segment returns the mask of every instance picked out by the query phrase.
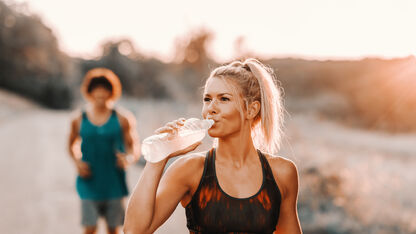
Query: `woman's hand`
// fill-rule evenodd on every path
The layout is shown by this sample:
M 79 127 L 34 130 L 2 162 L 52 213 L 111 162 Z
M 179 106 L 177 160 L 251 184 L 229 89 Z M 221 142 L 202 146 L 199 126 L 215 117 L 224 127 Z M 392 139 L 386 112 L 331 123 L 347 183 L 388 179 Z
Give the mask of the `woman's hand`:
M 177 152 L 174 152 L 167 157 L 170 158 L 185 154 L 186 154 L 196 149 L 202 142 L 197 142 L 193 144 L 184 149 L 176 151 Z
M 91 171 L 88 163 L 85 162 L 80 159 L 76 159 L 75 162 L 76 167 L 79 175 L 83 178 L 87 178 L 91 176 Z
M 167 139 L 170 140 L 176 137 L 177 137 L 179 129 L 184 125 L 185 119 L 186 118 L 180 118 L 180 119 L 169 122 L 164 126 L 160 128 L 155 131 L 156 134 L 167 133 Z M 186 154 L 196 149 L 202 142 L 197 142 L 185 148 L 172 153 L 165 159 L 167 159 Z
M 166 133 L 168 134 L 167 138 L 169 139 L 173 139 L 177 135 L 179 128 L 183 126 L 185 121 L 185 118 L 182 118 L 169 122 L 164 126 L 160 128 L 155 131 L 156 134 Z

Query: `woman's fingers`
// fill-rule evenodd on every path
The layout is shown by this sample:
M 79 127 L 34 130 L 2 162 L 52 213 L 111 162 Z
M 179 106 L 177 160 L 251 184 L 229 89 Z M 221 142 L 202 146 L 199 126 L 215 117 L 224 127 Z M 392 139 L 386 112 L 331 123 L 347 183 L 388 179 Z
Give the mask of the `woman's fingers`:
M 165 133 L 172 133 L 175 131 L 170 127 L 165 126 L 163 127 L 162 127 L 156 130 L 155 132 L 156 134 Z
M 177 120 L 178 124 L 181 126 L 183 126 L 186 119 L 185 118 L 181 118 Z
M 178 129 L 180 127 L 184 125 L 185 120 L 184 118 L 180 118 L 180 119 L 173 121 L 167 123 L 166 126 L 168 126 L 174 129 Z
M 169 157 L 175 157 L 181 155 L 186 154 L 194 150 L 200 145 L 203 143 L 200 141 L 198 142 L 197 142 L 189 146 L 184 149 L 177 151 L 168 156 Z
M 176 133 L 179 128 L 184 125 L 185 120 L 184 118 L 180 118 L 180 119 L 173 121 L 169 122 L 164 126 L 160 128 L 155 131 L 156 134 L 165 133 L 172 134 Z

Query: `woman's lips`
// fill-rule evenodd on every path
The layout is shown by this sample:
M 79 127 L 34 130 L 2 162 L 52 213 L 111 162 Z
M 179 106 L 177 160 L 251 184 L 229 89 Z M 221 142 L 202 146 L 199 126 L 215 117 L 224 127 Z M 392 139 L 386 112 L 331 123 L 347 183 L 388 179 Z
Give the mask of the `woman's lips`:
M 210 127 L 212 128 L 216 127 L 215 126 L 218 122 L 218 120 L 213 118 L 208 118 L 210 117 L 206 118 L 214 121 L 214 122 L 212 126 Z

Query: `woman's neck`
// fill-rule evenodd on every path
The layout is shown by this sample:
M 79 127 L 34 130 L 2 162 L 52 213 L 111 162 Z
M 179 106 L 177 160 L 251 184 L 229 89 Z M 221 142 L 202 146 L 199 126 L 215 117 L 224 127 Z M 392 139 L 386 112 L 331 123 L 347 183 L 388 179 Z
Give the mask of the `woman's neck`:
M 237 167 L 241 167 L 243 165 L 249 160 L 256 159 L 252 156 L 257 156 L 257 152 L 252 140 L 250 128 L 243 128 L 237 133 L 232 135 L 225 138 L 218 138 L 218 146 L 216 150 L 216 154 L 220 160 L 227 161 L 233 164 Z

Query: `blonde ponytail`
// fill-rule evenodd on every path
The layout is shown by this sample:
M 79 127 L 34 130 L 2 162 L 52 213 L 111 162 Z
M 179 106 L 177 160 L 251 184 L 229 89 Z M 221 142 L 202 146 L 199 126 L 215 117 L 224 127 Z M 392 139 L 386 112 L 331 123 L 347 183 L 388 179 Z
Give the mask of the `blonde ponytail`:
M 261 104 L 260 112 L 255 118 L 253 122 L 251 134 L 255 147 L 270 154 L 276 154 L 280 147 L 283 121 L 283 109 L 281 93 L 276 82 L 272 69 L 267 67 L 257 60 L 251 58 L 242 62 L 236 61 L 224 66 L 221 66 L 212 71 L 210 77 L 216 77 L 226 79 L 231 79 L 236 82 L 239 86 L 246 103 L 246 108 L 252 101 L 259 101 Z
M 283 108 L 281 98 L 281 93 L 277 86 L 276 82 L 273 75 L 273 71 L 265 66 L 257 60 L 253 59 L 248 59 L 242 64 L 246 64 L 257 80 L 259 84 L 260 94 L 261 98 L 260 104 L 261 102 L 260 116 L 261 118 L 260 123 L 254 124 L 252 133 L 254 145 L 263 150 L 270 153 L 275 153 L 279 150 L 282 132 L 283 118 Z

